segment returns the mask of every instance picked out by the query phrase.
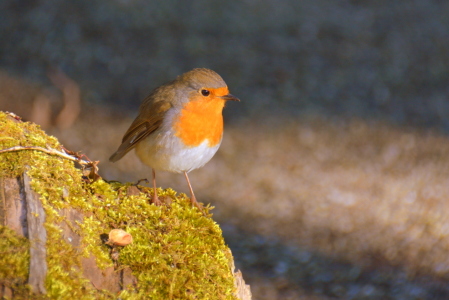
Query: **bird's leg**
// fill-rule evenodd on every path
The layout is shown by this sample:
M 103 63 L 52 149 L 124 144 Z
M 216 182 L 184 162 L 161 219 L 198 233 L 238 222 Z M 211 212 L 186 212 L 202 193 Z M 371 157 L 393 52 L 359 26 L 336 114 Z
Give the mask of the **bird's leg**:
M 191 201 L 192 205 L 196 206 L 200 211 L 204 214 L 203 208 L 201 204 L 197 202 L 196 198 L 193 191 L 190 181 L 188 177 L 187 172 L 184 172 L 184 174 L 186 178 L 190 191 L 191 195 Z
M 156 180 L 156 174 L 154 169 L 152 169 L 153 181 L 153 196 L 152 203 L 156 205 L 156 206 L 160 206 L 162 204 L 158 197 L 157 193 Z

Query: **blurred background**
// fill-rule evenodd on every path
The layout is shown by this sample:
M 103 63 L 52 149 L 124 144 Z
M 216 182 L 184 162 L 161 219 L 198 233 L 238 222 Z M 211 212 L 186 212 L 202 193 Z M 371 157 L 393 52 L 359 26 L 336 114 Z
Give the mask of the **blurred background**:
M 198 200 L 215 205 L 214 218 L 220 225 L 255 299 L 449 299 L 449 32 L 449 2 L 436 0 L 378 1 L 352 0 L 341 1 L 311 0 L 294 1 L 254 0 L 237 1 L 195 0 L 191 1 L 97 0 L 62 1 L 52 0 L 1 0 L 0 5 L 0 109 L 10 111 L 39 124 L 72 151 L 81 151 L 93 160 L 99 160 L 100 175 L 107 180 L 132 181 L 151 176 L 151 169 L 141 165 L 133 152 L 114 165 L 108 161 L 137 112 L 141 100 L 155 87 L 195 67 L 209 67 L 223 76 L 231 91 L 243 101 L 225 107 L 225 136 L 219 152 L 204 168 L 192 172 L 190 177 Z M 158 185 L 188 193 L 183 176 L 159 172 Z

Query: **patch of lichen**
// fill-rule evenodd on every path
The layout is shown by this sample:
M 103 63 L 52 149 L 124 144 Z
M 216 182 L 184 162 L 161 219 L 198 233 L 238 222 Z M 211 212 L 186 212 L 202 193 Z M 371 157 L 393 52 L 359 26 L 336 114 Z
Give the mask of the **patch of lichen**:
M 192 208 L 190 202 L 183 194 L 177 195 L 172 189 L 158 190 L 159 197 L 172 203 L 158 207 L 150 204 L 148 196 L 150 189 L 141 186 L 142 193 L 138 195 L 128 195 L 129 184 L 108 183 L 100 179 L 94 183 L 90 184 L 83 181 L 81 171 L 75 168 L 73 162 L 57 156 L 52 156 L 42 152 L 26 150 L 7 154 L 0 154 L 0 176 L 19 176 L 25 169 L 32 180 L 32 188 L 40 195 L 46 215 L 48 273 L 46 282 L 47 296 L 51 298 L 66 299 L 108 299 L 118 297 L 106 291 L 95 289 L 82 273 L 81 260 L 94 254 L 98 267 L 103 268 L 113 266 L 120 267 L 129 266 L 137 280 L 137 286 L 126 287 L 120 294 L 121 299 L 234 299 L 234 278 L 229 266 L 232 257 L 224 242 L 219 226 L 209 217 L 204 217 L 196 208 Z M 0 111 L 0 145 L 1 149 L 19 145 L 61 148 L 56 139 L 46 136 L 35 124 L 13 121 Z M 101 241 L 100 236 L 114 228 L 121 228 L 132 234 L 134 243 L 120 249 L 119 259 L 116 263 L 111 260 L 110 248 Z M 61 224 L 66 224 L 81 237 L 81 246 L 75 247 L 63 237 Z M 73 222 L 64 217 L 63 210 L 76 210 L 83 214 L 83 219 L 79 222 Z M 29 260 L 24 254 L 22 262 Z

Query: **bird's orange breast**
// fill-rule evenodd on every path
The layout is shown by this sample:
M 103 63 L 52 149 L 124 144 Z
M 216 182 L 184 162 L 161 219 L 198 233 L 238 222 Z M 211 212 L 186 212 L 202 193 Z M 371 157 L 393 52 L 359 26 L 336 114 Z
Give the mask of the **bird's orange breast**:
M 223 99 L 211 97 L 212 98 L 204 98 L 199 95 L 192 101 L 188 102 L 183 108 L 177 120 L 174 125 L 175 135 L 179 137 L 186 146 L 193 147 L 198 146 L 208 139 L 208 145 L 211 147 L 215 146 L 221 142 L 223 131 L 223 121 L 222 112 L 225 102 Z M 214 91 L 216 92 L 227 93 L 227 87 L 222 89 L 226 89 L 226 91 Z

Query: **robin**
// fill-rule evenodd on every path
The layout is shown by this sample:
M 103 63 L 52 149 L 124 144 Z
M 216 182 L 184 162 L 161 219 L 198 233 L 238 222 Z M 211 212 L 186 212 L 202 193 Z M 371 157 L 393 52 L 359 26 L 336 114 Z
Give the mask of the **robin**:
M 220 75 L 210 69 L 202 68 L 197 68 L 178 76 L 176 79 L 155 89 L 141 104 L 138 115 L 125 134 L 117 151 L 110 157 L 110 161 L 116 162 L 135 147 L 137 155 L 142 162 L 152 168 L 153 182 L 153 195 L 152 202 L 156 205 L 160 205 L 156 190 L 156 170 L 170 171 L 176 173 L 184 173 L 190 190 L 192 204 L 202 210 L 195 196 L 187 173 L 203 166 L 212 158 L 217 151 L 222 141 L 223 131 L 223 120 L 222 111 L 227 100 L 241 101 L 230 93 L 228 87 Z

